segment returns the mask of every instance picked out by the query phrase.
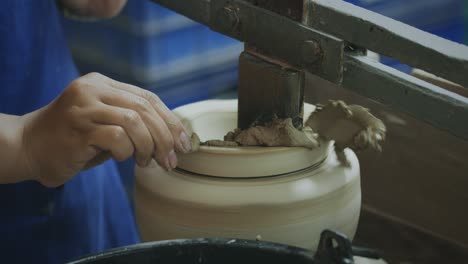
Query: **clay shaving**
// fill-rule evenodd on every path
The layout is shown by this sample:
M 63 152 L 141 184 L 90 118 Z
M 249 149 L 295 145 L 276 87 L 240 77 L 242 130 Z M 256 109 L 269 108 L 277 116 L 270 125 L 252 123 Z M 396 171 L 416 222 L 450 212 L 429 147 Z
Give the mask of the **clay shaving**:
M 358 105 L 348 105 L 342 101 L 331 101 L 326 105 L 318 105 L 316 110 L 305 123 L 304 128 L 300 130 L 294 127 L 290 118 L 286 119 L 274 119 L 273 121 L 262 126 L 253 126 L 245 130 L 236 129 L 226 134 L 224 141 L 220 140 L 210 140 L 202 143 L 195 133 L 192 136 L 192 150 L 195 151 L 202 145 L 220 147 L 257 146 L 265 146 L 272 147 L 276 146 L 297 147 L 304 147 L 313 149 L 319 146 L 318 138 L 320 137 L 326 140 L 334 140 L 336 149 L 340 151 L 346 148 L 350 148 L 354 150 L 360 150 L 368 148 L 381 151 L 380 143 L 385 139 L 386 128 L 383 122 L 370 113 L 368 109 Z
M 347 105 L 342 101 L 330 101 L 326 106 L 318 105 L 316 110 L 309 118 L 305 124 L 316 132 L 322 137 L 327 140 L 335 140 L 335 145 L 337 150 L 342 150 L 348 148 L 355 150 L 371 149 L 381 151 L 380 143 L 385 140 L 386 128 L 383 122 L 370 113 L 368 109 L 358 105 Z

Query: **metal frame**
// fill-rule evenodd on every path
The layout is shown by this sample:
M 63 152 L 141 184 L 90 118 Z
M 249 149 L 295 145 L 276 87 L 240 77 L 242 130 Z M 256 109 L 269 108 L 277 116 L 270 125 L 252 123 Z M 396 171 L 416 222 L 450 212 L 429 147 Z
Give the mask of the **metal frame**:
M 468 47 L 443 39 L 394 20 L 340 0 L 304 0 L 302 10 L 297 10 L 300 5 L 294 4 L 292 14 L 303 13 L 302 21 L 287 15 L 283 7 L 277 4 L 278 0 L 263 1 L 241 0 L 153 0 L 160 4 L 210 27 L 214 30 L 244 42 L 266 56 L 276 59 L 304 70 L 356 92 L 361 95 L 380 102 L 400 111 L 406 112 L 439 128 L 447 131 L 468 141 L 468 98 L 420 80 L 368 59 L 363 51 L 367 49 L 395 58 L 414 67 L 422 69 L 464 86 L 468 88 Z

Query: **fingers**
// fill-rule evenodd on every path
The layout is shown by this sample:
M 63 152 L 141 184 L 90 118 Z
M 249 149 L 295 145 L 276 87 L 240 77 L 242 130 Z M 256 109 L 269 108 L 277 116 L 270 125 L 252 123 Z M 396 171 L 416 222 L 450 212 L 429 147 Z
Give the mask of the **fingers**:
M 159 115 L 164 121 L 172 135 L 177 152 L 186 153 L 191 152 L 191 146 L 190 139 L 187 134 L 184 127 L 180 121 L 155 94 L 148 91 L 135 86 L 123 83 L 113 80 L 109 78 L 104 79 L 107 83 L 107 84 L 117 89 L 125 91 L 139 97 L 148 102 L 151 106 Z
M 89 139 L 89 145 L 96 147 L 101 150 L 105 152 L 110 152 L 113 158 L 119 161 L 123 161 L 127 159 L 133 155 L 134 151 L 134 146 L 131 140 L 128 135 L 122 127 L 114 125 L 98 125 L 95 129 L 90 132 Z
M 111 105 L 115 105 L 124 108 L 133 110 L 138 113 L 149 131 L 153 141 L 154 153 L 154 158 L 159 164 L 167 169 L 174 169 L 177 165 L 177 158 L 174 151 L 174 140 L 171 132 L 164 121 L 154 109 L 148 101 L 129 92 L 113 88 L 100 96 L 103 103 Z
M 157 96 L 138 87 L 118 82 L 100 74 L 92 73 L 84 76 L 83 84 L 100 84 L 98 89 L 94 89 L 91 91 L 98 99 L 98 104 L 93 104 L 93 111 L 98 111 L 98 115 L 93 113 L 93 119 L 95 123 L 121 126 L 128 134 L 135 148 L 135 157 L 139 165 L 146 165 L 148 154 L 148 149 L 152 148 L 155 160 L 163 167 L 167 169 L 171 169 L 177 167 L 177 157 L 174 151 L 187 153 L 191 151 L 191 143 L 180 121 L 175 116 L 161 101 Z M 99 104 L 116 107 L 117 108 L 104 110 Z M 146 126 L 147 134 L 142 128 Z M 151 145 L 148 136 L 152 139 Z
M 134 154 L 136 162 L 139 166 L 146 167 L 151 161 L 154 150 L 154 143 L 151 134 L 148 130 L 138 112 L 130 109 L 103 104 L 101 104 L 97 109 L 93 111 L 92 121 L 98 124 L 119 126 L 122 131 L 118 128 L 114 128 L 114 134 L 110 135 L 109 141 L 116 144 L 115 140 L 119 138 L 129 139 L 133 147 L 134 145 Z M 115 156 L 118 161 L 123 156 Z M 106 138 L 101 138 L 101 140 L 106 141 Z M 125 142 L 126 145 L 129 142 Z
M 82 170 L 87 170 L 95 167 L 105 162 L 109 159 L 112 158 L 112 154 L 110 152 L 106 151 L 101 151 L 92 159 L 85 164 Z

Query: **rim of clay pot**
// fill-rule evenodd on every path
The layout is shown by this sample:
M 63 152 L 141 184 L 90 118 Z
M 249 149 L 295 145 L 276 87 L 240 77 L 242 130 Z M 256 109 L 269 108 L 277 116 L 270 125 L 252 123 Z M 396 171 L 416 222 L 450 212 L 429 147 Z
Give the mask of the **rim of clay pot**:
M 320 141 L 320 146 L 315 149 L 311 149 L 295 147 L 219 147 L 203 146 L 196 152 L 179 156 L 178 168 L 188 172 L 209 176 L 236 178 L 251 178 L 275 176 L 299 171 L 319 164 L 327 157 L 332 145 L 330 141 Z M 190 104 L 177 108 L 174 112 L 190 132 L 196 132 L 202 141 L 214 139 L 222 140 L 226 133 L 236 128 L 237 124 L 237 100 L 209 100 Z M 304 120 L 315 110 L 315 106 L 305 103 L 304 114 Z

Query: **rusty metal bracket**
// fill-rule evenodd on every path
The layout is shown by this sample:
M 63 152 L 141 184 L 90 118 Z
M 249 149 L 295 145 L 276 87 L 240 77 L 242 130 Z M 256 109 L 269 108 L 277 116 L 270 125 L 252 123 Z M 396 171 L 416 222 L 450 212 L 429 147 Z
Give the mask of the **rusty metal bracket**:
M 257 51 L 269 57 L 274 58 L 300 68 L 302 68 L 335 83 L 341 83 L 342 79 L 342 75 L 344 48 L 344 42 L 341 40 L 330 35 L 322 33 L 291 19 L 255 5 L 251 2 L 240 0 L 222 0 L 218 1 L 212 1 L 210 27 L 216 31 L 232 37 L 249 44 L 250 47 L 255 47 Z
M 296 67 L 305 69 L 327 80 L 340 84 L 342 79 L 344 48 L 344 42 L 340 39 L 313 29 L 286 16 L 281 15 L 257 5 L 253 1 L 235 0 L 189 0 L 183 1 L 161 0 L 153 0 L 158 3 L 197 21 L 207 25 L 213 30 L 246 43 L 255 48 L 262 54 L 285 62 Z
M 315 29 L 332 35 L 348 42 L 373 51 L 399 60 L 410 65 L 427 71 L 464 86 L 468 88 L 468 47 L 439 37 L 410 26 L 395 20 L 359 7 L 341 0 L 309 0 L 309 11 L 307 21 L 307 25 Z
M 269 62 L 247 51 L 241 54 L 239 60 L 238 111 L 238 127 L 242 129 L 248 129 L 252 124 L 261 125 L 269 122 L 275 118 L 291 118 L 293 125 L 297 128 L 302 128 L 303 122 L 304 92 L 305 75 L 303 71 L 284 65 Z
M 183 1 L 163 0 L 152 0 L 160 4 L 208 26 L 221 33 L 247 43 L 249 48 L 263 55 L 304 70 L 372 99 L 414 116 L 468 141 L 468 99 L 464 97 L 397 71 L 376 62 L 371 62 L 363 57 L 366 49 L 395 58 L 410 65 L 427 71 L 468 88 L 468 47 L 449 41 L 375 13 L 353 5 L 341 0 L 303 0 L 301 9 L 301 0 L 282 1 L 278 0 L 187 0 Z
M 343 87 L 366 97 L 383 103 L 395 109 L 409 113 L 415 117 L 463 139 L 468 140 L 468 98 L 426 82 L 401 72 L 395 69 L 372 60 L 366 56 L 355 54 L 347 54 L 345 58 L 345 66 Z

